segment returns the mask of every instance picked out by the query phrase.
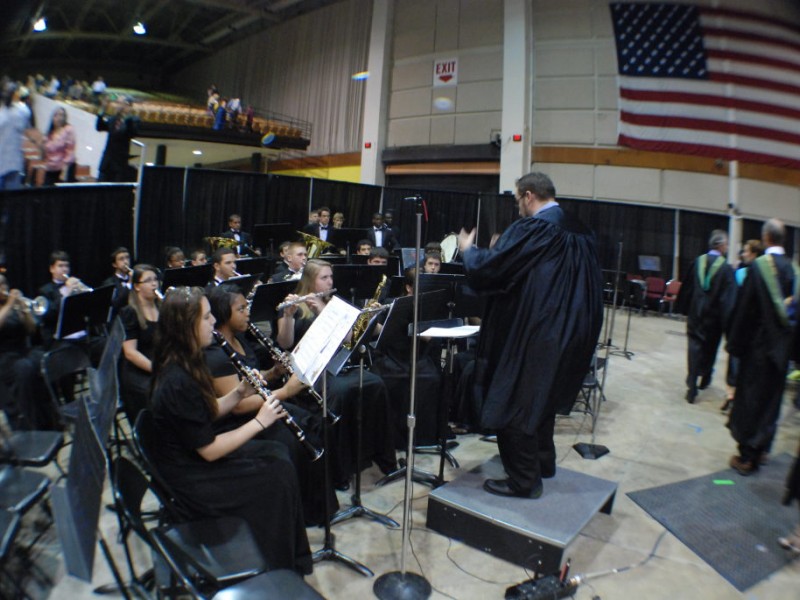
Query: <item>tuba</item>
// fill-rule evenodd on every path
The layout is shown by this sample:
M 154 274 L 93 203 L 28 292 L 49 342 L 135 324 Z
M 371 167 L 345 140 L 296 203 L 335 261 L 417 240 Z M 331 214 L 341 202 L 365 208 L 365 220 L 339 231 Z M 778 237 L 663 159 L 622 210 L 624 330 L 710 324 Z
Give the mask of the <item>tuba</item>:
M 208 243 L 212 253 L 221 248 L 235 248 L 242 244 L 241 242 L 231 238 L 216 236 L 210 236 L 203 239 Z
M 301 231 L 296 232 L 301 235 L 306 246 L 308 259 L 317 258 L 328 250 L 335 247 L 335 245 L 329 242 L 323 240 L 317 237 Z

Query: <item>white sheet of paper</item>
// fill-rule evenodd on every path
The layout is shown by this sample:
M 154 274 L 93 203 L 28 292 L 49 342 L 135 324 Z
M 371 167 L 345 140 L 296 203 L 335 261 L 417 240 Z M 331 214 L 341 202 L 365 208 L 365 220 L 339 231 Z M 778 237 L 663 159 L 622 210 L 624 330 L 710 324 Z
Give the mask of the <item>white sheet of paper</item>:
M 463 326 L 450 328 L 432 327 L 418 334 L 422 337 L 443 338 L 460 338 L 472 336 L 479 332 L 480 326 L 463 325 Z
M 299 379 L 307 385 L 313 385 L 321 374 L 352 328 L 361 311 L 334 295 L 327 305 L 314 321 L 311 326 L 295 348 L 291 355 L 292 364 Z

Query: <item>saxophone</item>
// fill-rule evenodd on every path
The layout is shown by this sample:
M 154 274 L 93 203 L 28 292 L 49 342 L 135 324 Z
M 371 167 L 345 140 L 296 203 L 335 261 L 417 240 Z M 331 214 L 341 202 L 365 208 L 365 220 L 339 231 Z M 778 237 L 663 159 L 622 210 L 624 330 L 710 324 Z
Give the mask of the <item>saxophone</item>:
M 348 349 L 351 349 L 364 333 L 369 323 L 372 313 L 367 311 L 361 313 L 355 323 L 351 332 L 350 340 L 343 345 Z M 367 307 L 374 303 L 378 303 L 388 279 L 386 275 L 384 274 L 377 286 L 372 298 L 367 305 Z

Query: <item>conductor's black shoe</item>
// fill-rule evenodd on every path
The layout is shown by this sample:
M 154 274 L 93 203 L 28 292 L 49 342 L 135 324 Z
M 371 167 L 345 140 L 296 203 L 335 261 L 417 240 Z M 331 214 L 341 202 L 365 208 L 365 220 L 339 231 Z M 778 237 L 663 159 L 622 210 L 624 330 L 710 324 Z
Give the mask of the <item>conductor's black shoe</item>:
M 488 479 L 483 484 L 483 489 L 492 494 L 501 496 L 526 498 L 535 499 L 540 498 L 543 492 L 543 487 L 541 483 L 534 490 L 530 491 L 522 490 L 518 491 L 512 488 L 509 479 L 500 480 Z
M 540 462 L 540 473 L 541 477 L 546 479 L 554 477 L 556 473 L 556 466 L 555 461 L 551 462 Z
M 697 396 L 697 390 L 692 389 L 688 389 L 685 398 L 688 403 L 693 404 Z

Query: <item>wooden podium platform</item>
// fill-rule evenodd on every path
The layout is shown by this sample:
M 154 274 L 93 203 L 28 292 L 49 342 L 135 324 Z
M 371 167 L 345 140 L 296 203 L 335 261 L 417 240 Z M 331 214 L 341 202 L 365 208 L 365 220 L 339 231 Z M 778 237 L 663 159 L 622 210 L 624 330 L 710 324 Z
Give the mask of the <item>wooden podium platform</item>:
M 566 549 L 598 511 L 610 515 L 617 488 L 616 483 L 558 467 L 556 477 L 544 480 L 544 493 L 538 500 L 491 495 L 482 489 L 483 480 L 506 478 L 498 455 L 491 460 L 433 491 L 428 497 L 427 526 L 432 530 L 529 569 L 535 568 L 541 559 L 542 565 L 540 572 L 549 573 L 559 570 Z

